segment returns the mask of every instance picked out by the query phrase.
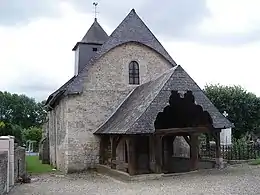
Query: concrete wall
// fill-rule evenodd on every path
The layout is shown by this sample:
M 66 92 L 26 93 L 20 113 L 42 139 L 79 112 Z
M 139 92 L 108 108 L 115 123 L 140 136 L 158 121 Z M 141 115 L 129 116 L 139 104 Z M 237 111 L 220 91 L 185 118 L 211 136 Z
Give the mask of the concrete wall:
M 111 50 L 99 59 L 88 71 L 84 76 L 84 90 L 83 94 L 69 97 L 67 103 L 68 135 L 68 169 L 72 171 L 78 171 L 93 167 L 99 162 L 99 138 L 93 135 L 93 134 L 116 110 L 129 94 L 135 86 L 129 84 L 129 76 L 128 67 L 130 62 L 134 60 L 139 63 L 140 71 L 140 83 L 142 84 L 156 78 L 172 67 L 163 57 L 154 51 L 147 47 L 136 43 L 126 43 Z
M 0 195 L 5 194 L 3 193 L 7 192 L 8 178 L 8 152 L 6 151 L 0 151 Z

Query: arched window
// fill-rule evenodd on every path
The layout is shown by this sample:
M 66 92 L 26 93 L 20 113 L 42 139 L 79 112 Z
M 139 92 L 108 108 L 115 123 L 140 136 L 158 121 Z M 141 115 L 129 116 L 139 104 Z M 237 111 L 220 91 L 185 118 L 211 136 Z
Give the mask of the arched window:
M 135 61 L 131 61 L 129 65 L 129 84 L 138 85 L 140 84 L 139 75 L 139 64 Z

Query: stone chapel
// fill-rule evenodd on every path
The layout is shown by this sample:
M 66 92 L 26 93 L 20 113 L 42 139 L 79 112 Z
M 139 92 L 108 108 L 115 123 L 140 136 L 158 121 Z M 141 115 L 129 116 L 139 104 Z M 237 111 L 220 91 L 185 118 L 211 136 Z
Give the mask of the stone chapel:
M 214 106 L 199 87 L 185 71 L 181 66 L 176 63 L 133 9 L 112 33 L 109 37 L 96 19 L 81 41 L 76 44 L 73 49 L 75 53 L 75 75 L 47 98 L 48 116 L 44 128 L 46 139 L 48 143 L 48 152 L 50 163 L 65 173 L 85 170 L 89 168 L 94 168 L 100 164 L 132 174 L 171 172 L 176 171 L 173 164 L 178 161 L 173 160 L 173 142 L 177 136 L 183 136 L 190 147 L 190 156 L 179 165 L 187 165 L 187 170 L 197 169 L 199 165 L 198 148 L 198 135 L 202 133 L 212 134 L 216 139 L 217 147 L 219 143 L 219 134 L 222 129 L 232 127 L 232 125 Z M 221 159 L 218 146 L 216 159 Z

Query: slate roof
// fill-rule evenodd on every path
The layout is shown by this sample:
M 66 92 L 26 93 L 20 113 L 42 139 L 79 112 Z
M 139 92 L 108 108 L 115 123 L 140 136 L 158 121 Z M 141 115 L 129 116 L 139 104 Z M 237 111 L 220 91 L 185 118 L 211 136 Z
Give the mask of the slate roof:
M 140 44 L 144 45 L 154 50 L 160 54 L 174 66 L 177 65 L 161 44 L 152 33 L 137 14 L 133 8 L 130 13 L 126 17 L 112 33 L 109 37 L 107 41 L 102 45 L 100 50 L 96 54 L 86 65 L 84 69 L 80 72 L 73 82 L 71 83 L 66 92 L 66 94 L 81 92 L 83 88 L 84 78 L 85 78 L 89 68 L 94 65 L 95 62 L 103 55 L 113 48 L 122 44 L 130 42 L 136 42 Z
M 49 96 L 45 104 L 46 105 L 48 105 L 52 107 L 52 106 L 59 97 L 59 96 L 63 95 L 69 85 L 75 78 L 75 76 L 74 76 L 70 79 L 64 84 Z
M 101 48 L 92 59 L 88 62 L 83 70 L 70 82 L 65 85 L 67 86 L 62 88 L 66 90 L 64 91 L 63 95 L 73 94 L 77 93 L 81 93 L 83 89 L 83 84 L 89 68 L 94 65 L 95 62 L 103 55 L 113 48 L 122 44 L 129 42 L 136 42 L 140 44 L 144 45 L 154 50 L 164 57 L 168 61 L 174 66 L 178 65 L 175 62 L 161 44 L 141 19 L 136 13 L 134 9 L 129 13 L 126 17 L 112 33 L 107 40 L 101 47 Z M 94 40 L 93 36 L 94 29 L 102 28 L 97 21 L 95 21 L 87 34 L 83 37 L 82 41 L 87 41 Z M 48 104 L 48 101 L 45 103 Z
M 101 45 L 105 43 L 108 39 L 109 36 L 107 34 L 98 22 L 96 18 L 95 18 L 94 22 L 89 29 L 80 42 L 79 42 L 74 46 L 73 50 L 75 50 L 76 49 L 78 44 L 80 43 L 97 44 Z
M 210 101 L 199 87 L 185 71 L 182 67 L 178 65 L 167 72 L 155 80 L 144 84 L 137 87 L 118 109 L 95 133 L 96 134 L 137 134 L 154 133 L 154 122 L 156 118 L 158 113 L 164 109 L 168 104 L 169 99 L 172 90 L 182 91 L 186 91 L 191 90 L 195 98 L 196 103 L 202 106 L 204 110 L 208 111 L 211 116 L 213 120 L 213 127 L 220 129 L 226 128 L 233 127 L 229 120 L 224 117 Z

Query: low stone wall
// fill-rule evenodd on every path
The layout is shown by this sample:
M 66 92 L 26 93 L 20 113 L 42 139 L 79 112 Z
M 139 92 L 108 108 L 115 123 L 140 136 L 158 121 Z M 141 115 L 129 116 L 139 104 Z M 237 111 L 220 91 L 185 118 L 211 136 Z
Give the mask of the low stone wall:
M 0 195 L 4 194 L 7 190 L 7 184 L 8 186 L 7 180 L 8 174 L 7 176 L 8 172 L 7 170 L 8 168 L 8 152 L 6 151 L 0 151 Z
M 25 159 L 26 153 L 25 148 L 18 146 L 19 147 L 15 148 L 14 153 L 14 180 L 17 181 L 19 177 L 25 175 L 26 173 L 26 163 Z
M 20 176 L 22 176 L 26 175 L 26 164 L 25 157 L 26 155 L 25 148 L 21 147 L 17 147 L 14 143 L 14 137 L 12 136 L 0 136 L 0 195 L 7 193 L 8 193 Z

